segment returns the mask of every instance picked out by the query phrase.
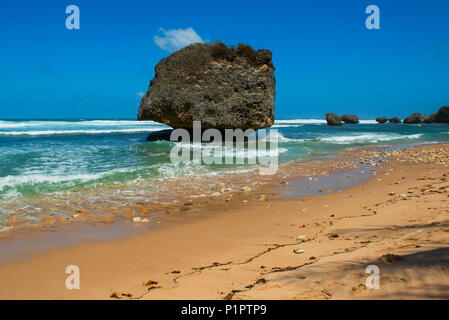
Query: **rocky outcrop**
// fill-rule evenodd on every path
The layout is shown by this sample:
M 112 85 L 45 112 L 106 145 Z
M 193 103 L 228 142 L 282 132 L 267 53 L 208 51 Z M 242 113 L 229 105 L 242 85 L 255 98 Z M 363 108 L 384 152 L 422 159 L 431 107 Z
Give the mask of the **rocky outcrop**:
M 342 115 L 341 117 L 341 121 L 342 121 L 346 124 L 358 124 L 360 122 L 358 117 L 355 115 Z
M 430 115 L 427 120 L 426 122 L 429 123 L 449 123 L 449 106 L 443 106 L 435 113 Z
M 413 114 L 406 118 L 405 118 L 403 122 L 406 124 L 419 124 L 423 122 L 423 115 L 422 115 L 419 113 L 413 113 Z
M 326 113 L 326 117 L 327 125 L 332 126 L 340 126 L 342 125 L 342 121 L 340 117 L 335 114 L 331 113 Z
M 428 124 L 437 123 L 449 123 L 449 106 L 442 106 L 437 112 L 432 114 L 428 116 L 418 113 L 415 113 L 404 119 L 404 123 L 409 124 L 415 124 L 424 123 Z
M 432 120 L 431 117 L 431 116 L 422 115 L 422 122 L 428 124 L 430 124 Z
M 359 122 L 359 118 L 355 115 L 343 115 L 340 117 L 337 115 L 333 113 L 326 113 L 326 117 L 327 125 L 332 126 L 341 126 L 342 122 L 346 124 L 358 124 Z
M 396 124 L 398 123 L 401 123 L 401 121 L 398 117 L 394 117 L 387 120 L 389 121 L 387 122 Z
M 383 124 L 389 121 L 388 120 L 386 117 L 379 117 L 375 119 L 377 123 Z
M 153 120 L 175 128 L 182 128 L 189 129 L 193 127 L 193 121 L 201 121 L 201 129 L 215 128 L 220 130 L 240 128 L 244 130 L 250 128 L 255 130 L 272 126 L 274 121 L 275 81 L 274 72 L 275 68 L 272 62 L 272 52 L 268 50 L 254 50 L 249 45 L 239 44 L 237 48 L 227 46 L 220 42 L 205 44 L 194 44 L 184 48 L 161 60 L 155 67 L 155 74 L 146 93 L 142 99 L 138 114 L 138 120 Z

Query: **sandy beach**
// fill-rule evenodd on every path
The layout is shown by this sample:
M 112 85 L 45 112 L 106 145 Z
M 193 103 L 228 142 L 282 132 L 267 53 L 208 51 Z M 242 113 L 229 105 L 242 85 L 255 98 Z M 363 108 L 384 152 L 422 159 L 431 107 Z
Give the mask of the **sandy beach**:
M 319 190 L 320 195 L 295 198 L 296 185 L 313 185 L 332 176 L 332 170 L 316 167 L 313 178 L 307 179 L 294 172 L 302 165 L 294 166 L 258 189 L 239 192 L 231 196 L 225 194 L 206 199 L 186 216 L 179 214 L 168 223 L 139 234 L 113 240 L 92 242 L 45 250 L 36 255 L 0 264 L 0 299 L 282 299 L 449 299 L 449 183 L 449 144 L 434 144 L 399 150 L 363 150 L 332 160 L 335 167 L 347 167 L 364 165 L 371 167 L 369 176 L 361 184 L 340 190 Z M 70 264 L 80 268 L 80 290 L 68 290 L 65 285 L 67 275 L 65 271 Z M 365 281 L 369 275 L 365 271 L 368 265 L 376 265 L 380 271 L 380 289 L 366 288 Z M 340 177 L 353 178 L 350 174 L 340 170 Z M 320 177 L 323 170 L 328 173 Z

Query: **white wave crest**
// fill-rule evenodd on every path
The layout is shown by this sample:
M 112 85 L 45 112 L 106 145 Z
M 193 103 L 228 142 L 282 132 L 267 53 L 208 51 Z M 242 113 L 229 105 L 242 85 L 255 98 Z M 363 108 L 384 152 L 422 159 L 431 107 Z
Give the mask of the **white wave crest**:
M 286 124 L 325 124 L 326 122 L 326 120 L 320 119 L 290 119 L 286 120 L 278 119 L 280 120 L 275 120 L 275 125 Z
M 321 138 L 315 139 L 321 142 L 326 142 L 340 144 L 363 143 L 375 143 L 377 142 L 388 141 L 406 139 L 419 139 L 423 134 L 402 135 L 398 134 L 389 134 L 369 133 L 366 134 L 354 135 L 341 136 L 337 136 Z
M 113 174 L 118 173 L 123 173 L 130 172 L 136 170 L 136 168 L 131 169 L 114 169 L 109 171 L 98 173 L 81 173 L 75 174 L 61 175 L 41 174 L 37 173 L 20 175 L 21 176 L 12 176 L 0 177 L 0 191 L 1 191 L 8 187 L 13 188 L 18 186 L 30 184 L 32 185 L 45 183 L 54 184 L 68 182 L 83 182 L 94 181 Z
M 84 127 L 89 126 L 115 126 L 113 127 L 122 126 L 143 126 L 156 125 L 162 126 L 164 125 L 152 121 L 122 120 L 92 120 L 70 121 L 36 121 L 32 120 L 28 121 L 6 121 L 0 120 L 0 129 L 24 128 L 35 127 L 43 127 L 47 128 L 58 127 L 67 127 L 80 126 Z
M 280 119 L 275 121 L 273 128 L 277 125 L 283 125 L 284 127 L 288 125 L 309 124 L 326 124 L 326 120 L 324 119 L 294 119 L 284 120 Z M 375 124 L 378 123 L 374 120 L 360 120 L 360 124 Z
M 28 136 L 51 135 L 77 134 L 96 134 L 119 133 L 126 133 L 145 132 L 158 131 L 162 128 L 149 127 L 144 128 L 139 128 L 117 129 L 93 129 L 81 130 L 77 129 L 73 130 L 43 130 L 21 131 L 0 131 L 0 135 L 13 136 L 25 135 Z

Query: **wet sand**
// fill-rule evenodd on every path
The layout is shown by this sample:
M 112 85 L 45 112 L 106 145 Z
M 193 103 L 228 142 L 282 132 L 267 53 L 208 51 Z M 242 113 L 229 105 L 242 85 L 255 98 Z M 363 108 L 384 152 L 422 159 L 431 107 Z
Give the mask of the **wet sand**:
M 208 179 L 203 178 L 191 184 L 181 194 L 175 190 L 167 194 L 164 202 L 147 202 L 130 200 L 125 210 L 109 205 L 103 201 L 95 205 L 93 210 L 87 210 L 85 204 L 77 198 L 71 199 L 79 205 L 72 208 L 74 214 L 70 217 L 58 215 L 45 216 L 45 211 L 41 211 L 40 218 L 35 221 L 30 221 L 11 214 L 3 228 L 8 228 L 0 233 L 0 263 L 14 261 L 34 256 L 45 250 L 98 241 L 111 241 L 176 224 L 213 214 L 238 208 L 260 201 L 262 197 L 269 195 L 270 201 L 311 196 L 329 193 L 360 184 L 371 175 L 372 168 L 353 159 L 352 150 L 338 154 L 328 154 L 313 160 L 307 159 L 299 160 L 281 165 L 276 175 L 261 176 L 258 170 L 221 175 Z M 375 151 L 379 147 L 365 147 L 357 150 L 365 152 L 369 151 L 376 163 L 379 156 Z M 47 201 L 45 206 L 53 210 L 55 205 L 52 201 Z M 111 197 L 112 202 L 120 202 L 124 199 Z M 178 184 L 185 182 L 179 180 Z
M 88 243 L 49 250 L 29 258 L 0 264 L 0 298 L 6 299 L 272 299 L 449 298 L 449 181 L 449 144 L 439 144 L 385 152 L 366 150 L 357 152 L 357 158 L 349 154 L 334 160 L 335 169 L 329 163 L 301 169 L 303 164 L 293 165 L 259 188 L 233 193 L 225 190 L 211 199 L 207 197 L 177 223 L 118 240 Z M 81 290 L 67 290 L 65 269 L 68 265 L 78 265 L 81 273 Z M 365 286 L 366 267 L 373 264 L 380 268 L 380 290 L 371 290 Z M 352 181 L 367 180 L 362 184 L 337 191 L 347 179 Z M 342 182 L 326 182 L 333 169 Z M 319 195 L 296 198 L 306 190 L 318 191 Z M 358 170 L 357 178 L 347 170 Z

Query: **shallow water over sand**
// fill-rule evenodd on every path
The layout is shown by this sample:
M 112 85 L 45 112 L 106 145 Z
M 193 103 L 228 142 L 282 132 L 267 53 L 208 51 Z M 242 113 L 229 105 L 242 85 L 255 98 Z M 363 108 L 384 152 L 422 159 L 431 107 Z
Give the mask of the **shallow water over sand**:
M 118 217 L 128 218 L 134 215 L 154 215 L 166 210 L 165 206 L 170 205 L 182 198 L 191 199 L 213 194 L 224 188 L 237 188 L 262 179 L 257 173 L 257 165 L 199 165 L 192 162 L 178 165 L 170 162 L 170 150 L 175 144 L 171 142 L 144 142 L 148 133 L 167 127 L 153 122 L 140 122 L 128 120 L 53 120 L 49 121 L 0 121 L 0 233 L 9 231 L 23 225 L 37 225 L 59 221 L 72 221 L 88 217 L 92 220 L 111 222 Z M 314 160 L 356 147 L 389 144 L 395 145 L 448 140 L 449 131 L 445 125 L 397 125 L 391 124 L 379 125 L 367 120 L 358 125 L 349 125 L 336 128 L 327 127 L 322 120 L 307 119 L 277 120 L 273 128 L 279 131 L 278 151 L 280 164 L 303 159 Z M 236 154 L 243 150 L 234 149 L 224 149 L 224 153 Z M 301 193 L 309 192 L 305 188 Z

